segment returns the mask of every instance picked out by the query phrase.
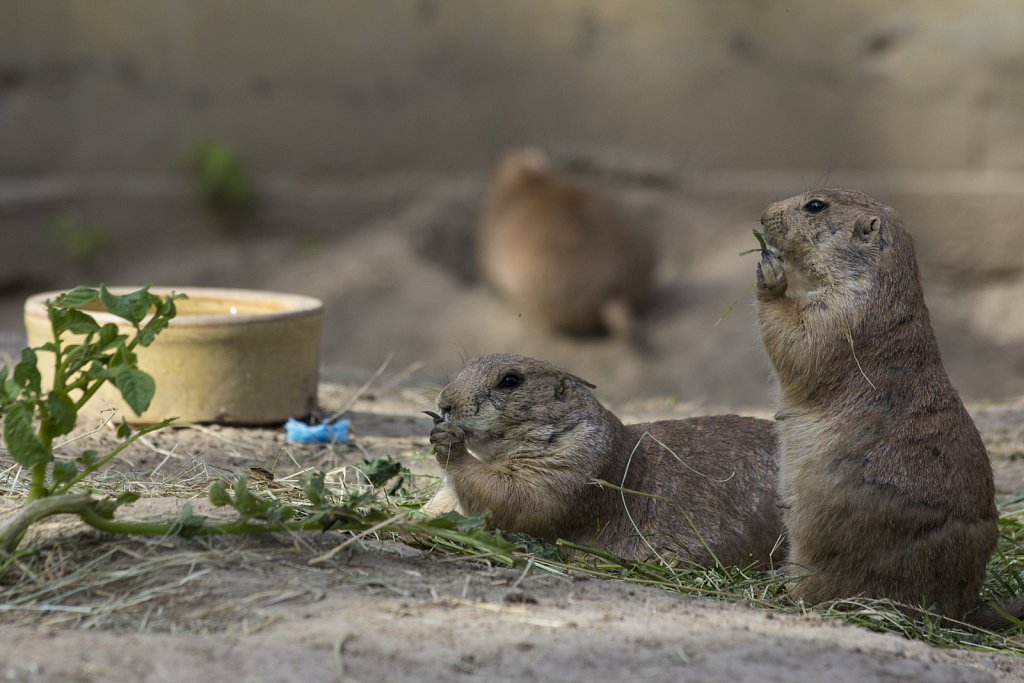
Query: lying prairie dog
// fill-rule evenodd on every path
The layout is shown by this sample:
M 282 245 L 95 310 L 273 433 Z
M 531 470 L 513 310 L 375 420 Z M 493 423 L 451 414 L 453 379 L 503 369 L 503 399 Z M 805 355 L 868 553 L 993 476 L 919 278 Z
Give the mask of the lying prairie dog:
M 783 560 L 782 527 L 776 493 L 776 444 L 770 421 L 732 415 L 673 420 L 625 426 L 591 394 L 591 384 L 547 362 L 508 353 L 473 359 L 437 397 L 438 412 L 430 438 L 445 475 L 445 487 L 427 509 L 437 513 L 454 507 L 464 513 L 489 512 L 491 523 L 504 530 L 522 532 L 551 541 L 559 538 L 608 550 L 625 559 L 639 560 L 676 553 L 702 564 L 741 564 L 752 558 L 764 566 Z

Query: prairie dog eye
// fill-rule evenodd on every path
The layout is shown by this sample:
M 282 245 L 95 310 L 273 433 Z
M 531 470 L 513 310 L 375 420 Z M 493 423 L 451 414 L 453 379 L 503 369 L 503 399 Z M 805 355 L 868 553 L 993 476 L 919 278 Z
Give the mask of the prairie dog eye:
M 519 386 L 523 380 L 522 376 L 514 372 L 509 372 L 502 376 L 497 385 L 496 388 L 501 389 L 510 389 Z
M 804 206 L 804 210 L 811 214 L 815 214 L 820 213 L 829 207 L 828 203 L 820 199 L 815 198 L 808 201 Z

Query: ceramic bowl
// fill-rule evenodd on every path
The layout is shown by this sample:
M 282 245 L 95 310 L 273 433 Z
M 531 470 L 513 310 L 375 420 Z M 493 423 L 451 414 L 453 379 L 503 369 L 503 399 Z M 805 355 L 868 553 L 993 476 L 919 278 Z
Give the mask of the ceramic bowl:
M 114 408 L 131 423 L 146 424 L 177 416 L 179 423 L 216 423 L 250 425 L 272 424 L 309 415 L 316 402 L 323 307 L 318 298 L 258 290 L 187 287 L 151 287 L 151 292 L 162 296 L 174 291 L 189 296 L 176 302 L 178 314 L 149 348 L 137 348 L 139 367 L 154 377 L 157 391 L 147 412 L 137 417 L 120 398 L 115 388 L 106 384 L 85 407 L 94 414 Z M 46 292 L 29 297 L 25 305 L 25 322 L 29 345 L 36 348 L 52 339 L 45 303 L 61 292 Z M 101 324 L 116 323 L 126 334 L 133 331 L 129 323 L 105 311 L 99 301 L 84 309 Z M 52 354 L 39 353 L 39 365 L 44 384 L 52 381 Z M 139 287 L 110 288 L 115 295 L 131 292 Z

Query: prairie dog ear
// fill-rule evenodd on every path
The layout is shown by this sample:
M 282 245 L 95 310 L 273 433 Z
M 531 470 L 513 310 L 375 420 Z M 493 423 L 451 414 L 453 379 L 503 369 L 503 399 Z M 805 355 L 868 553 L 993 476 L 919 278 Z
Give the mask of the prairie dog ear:
M 882 222 L 878 216 L 862 216 L 857 219 L 854 225 L 852 238 L 858 241 L 869 244 L 877 244 L 880 238 Z
M 578 384 L 590 389 L 596 388 L 597 386 L 577 376 L 567 373 L 562 375 L 557 391 L 556 389 L 556 396 L 560 399 L 564 398 L 569 387 L 574 384 Z
M 588 388 L 592 389 L 596 388 L 596 385 L 575 375 L 569 374 L 564 375 L 566 379 L 576 382 L 583 385 Z

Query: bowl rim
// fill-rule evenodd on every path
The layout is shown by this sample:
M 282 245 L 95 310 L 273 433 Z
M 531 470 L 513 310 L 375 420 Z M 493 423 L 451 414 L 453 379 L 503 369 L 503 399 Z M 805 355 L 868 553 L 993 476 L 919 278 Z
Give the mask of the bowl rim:
M 169 286 L 150 286 L 150 292 L 164 297 L 172 292 L 214 298 L 234 299 L 243 302 L 270 300 L 285 306 L 284 310 L 256 313 L 226 314 L 179 314 L 170 321 L 173 327 L 201 327 L 250 324 L 318 315 L 323 311 L 323 303 L 320 299 L 306 295 L 255 289 L 188 286 L 173 287 Z M 45 302 L 71 289 L 60 289 L 30 295 L 25 301 L 24 312 L 26 317 L 47 318 Z M 106 311 L 88 311 L 99 324 L 113 323 L 121 325 L 129 325 L 127 321 Z M 120 295 L 139 290 L 143 286 L 109 286 L 108 290 L 115 294 Z

